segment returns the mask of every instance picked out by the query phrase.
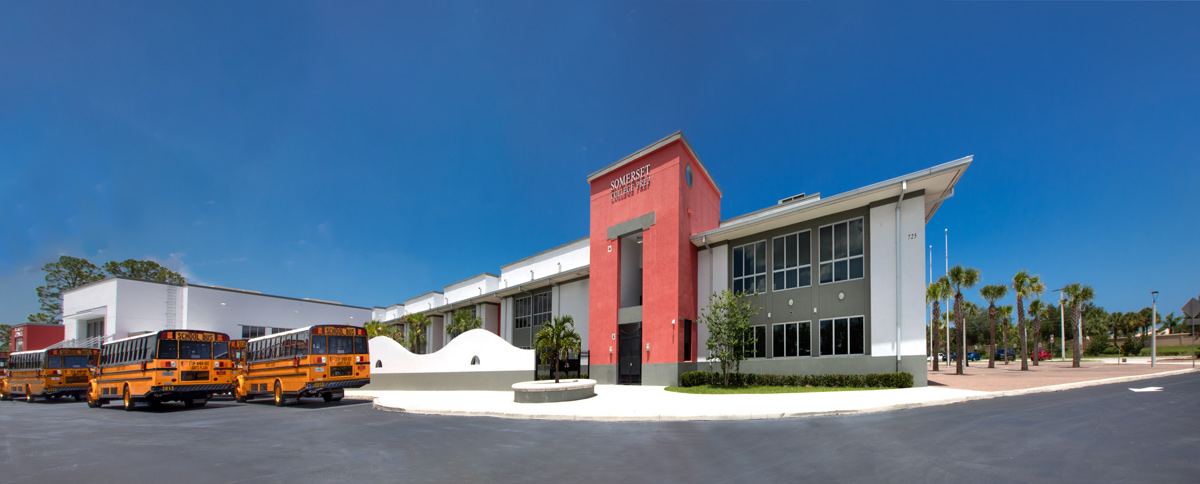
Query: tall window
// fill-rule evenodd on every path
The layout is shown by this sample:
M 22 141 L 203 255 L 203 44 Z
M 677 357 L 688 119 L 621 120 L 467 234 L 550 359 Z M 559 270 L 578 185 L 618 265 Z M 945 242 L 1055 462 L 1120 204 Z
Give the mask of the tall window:
M 104 334 L 104 321 L 103 317 L 98 319 L 88 320 L 86 324 L 86 338 L 91 338 L 105 335 Z
M 733 267 L 733 289 L 735 293 L 741 292 L 750 293 L 763 292 L 767 291 L 766 280 L 766 241 L 759 241 L 734 248 L 732 257 Z
M 843 355 L 864 354 L 865 341 L 864 318 L 860 316 L 846 318 L 826 319 L 820 321 L 820 331 L 821 355 Z
M 767 357 L 766 348 L 767 350 L 767 329 L 765 325 L 751 327 L 750 335 L 755 338 L 754 344 L 746 344 L 743 349 L 744 353 L 747 358 L 763 358 Z
M 773 290 L 777 291 L 811 286 L 811 231 L 806 231 L 773 238 L 772 242 Z
M 860 218 L 842 222 L 820 228 L 820 280 L 822 284 L 863 278 L 864 270 L 864 260 L 863 255 L 864 249 L 863 218 Z
M 550 316 L 552 311 L 551 296 L 551 292 L 545 292 L 527 297 L 516 299 L 514 305 L 514 327 L 518 329 L 525 328 L 532 326 L 539 329 L 543 322 L 550 321 Z
M 804 322 L 782 323 L 773 325 L 772 329 L 773 335 L 773 357 L 811 356 L 811 322 Z

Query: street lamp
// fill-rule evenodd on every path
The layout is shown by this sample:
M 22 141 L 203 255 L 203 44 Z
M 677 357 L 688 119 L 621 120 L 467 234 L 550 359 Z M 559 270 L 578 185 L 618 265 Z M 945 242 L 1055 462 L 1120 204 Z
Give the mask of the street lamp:
M 1063 289 L 1057 289 L 1053 291 L 1059 293 L 1060 319 L 1061 357 L 1064 362 L 1065 360 L 1065 312 L 1063 302 Z
M 1156 366 L 1156 339 L 1157 331 L 1156 324 L 1157 320 L 1156 305 L 1156 299 L 1159 293 L 1158 291 L 1151 291 L 1152 299 L 1152 319 L 1150 323 L 1150 327 L 1152 331 L 1152 361 L 1151 359 L 1152 368 Z

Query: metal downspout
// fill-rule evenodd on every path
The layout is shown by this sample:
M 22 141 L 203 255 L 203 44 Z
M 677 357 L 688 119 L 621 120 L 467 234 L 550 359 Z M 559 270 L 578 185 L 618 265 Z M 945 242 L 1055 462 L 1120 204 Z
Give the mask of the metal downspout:
M 901 314 L 902 302 L 901 297 L 902 293 L 901 276 L 901 242 L 902 238 L 901 223 L 901 205 L 907 189 L 907 182 L 902 180 L 902 190 L 896 205 L 895 215 L 896 235 L 896 342 L 896 347 L 897 351 L 896 360 L 896 371 L 898 374 L 901 370 L 901 356 L 902 329 Z

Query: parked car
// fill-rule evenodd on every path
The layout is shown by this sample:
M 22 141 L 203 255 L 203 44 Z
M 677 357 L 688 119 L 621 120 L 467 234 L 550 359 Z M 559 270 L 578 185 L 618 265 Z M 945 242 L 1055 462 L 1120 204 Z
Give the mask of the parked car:
M 1037 357 L 1038 360 L 1040 361 L 1044 360 L 1048 360 L 1052 358 L 1051 354 L 1046 350 L 1039 350 Z
M 968 352 L 966 356 L 968 360 L 973 361 L 980 361 L 981 357 L 979 353 L 974 351 L 970 351 L 972 352 Z
M 995 357 L 996 360 L 1001 360 L 1014 361 L 1016 358 L 1016 352 L 1014 348 L 1009 348 L 1005 349 L 1001 348 L 996 350 Z

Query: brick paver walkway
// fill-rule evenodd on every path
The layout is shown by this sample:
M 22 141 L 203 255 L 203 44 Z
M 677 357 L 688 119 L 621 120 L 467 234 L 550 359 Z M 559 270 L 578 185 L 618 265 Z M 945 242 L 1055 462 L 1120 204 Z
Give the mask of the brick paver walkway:
M 1000 391 L 1015 390 L 1128 376 L 1152 374 L 1192 368 L 1191 361 L 1160 361 L 1156 368 L 1144 363 L 1115 364 L 1098 362 L 1081 362 L 1081 368 L 1071 368 L 1071 362 L 1047 361 L 1040 362 L 1038 367 L 1030 364 L 1028 371 L 1020 371 L 1020 361 L 1010 362 L 1007 366 L 998 361 L 994 370 L 987 367 L 988 361 L 972 362 L 970 366 L 964 369 L 965 375 L 956 375 L 954 367 L 943 366 L 936 372 L 930 370 L 928 374 L 929 386 L 934 387 L 940 386 L 954 389 L 984 391 Z

